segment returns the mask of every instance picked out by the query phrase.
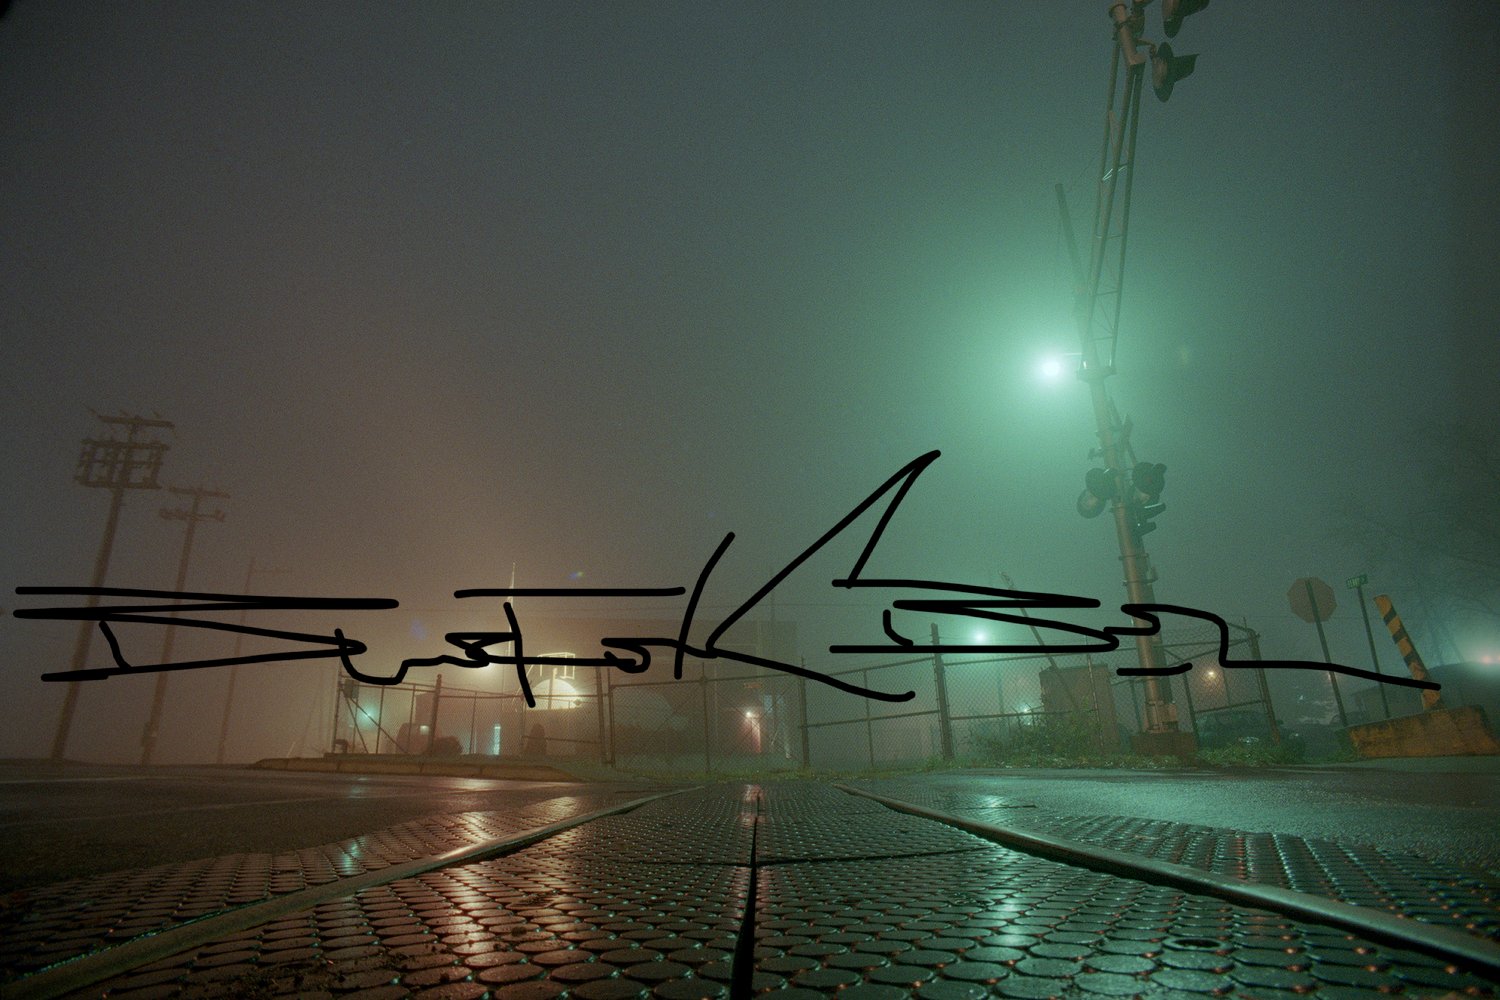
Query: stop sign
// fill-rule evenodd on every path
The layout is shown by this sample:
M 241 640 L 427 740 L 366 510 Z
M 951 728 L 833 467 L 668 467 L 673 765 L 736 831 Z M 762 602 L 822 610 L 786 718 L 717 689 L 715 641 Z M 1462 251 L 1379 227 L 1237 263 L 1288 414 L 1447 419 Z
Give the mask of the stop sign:
M 1328 584 L 1317 578 L 1300 578 L 1294 582 L 1288 592 L 1288 598 L 1292 611 L 1305 621 L 1312 623 L 1328 620 L 1337 605 L 1334 592 Z

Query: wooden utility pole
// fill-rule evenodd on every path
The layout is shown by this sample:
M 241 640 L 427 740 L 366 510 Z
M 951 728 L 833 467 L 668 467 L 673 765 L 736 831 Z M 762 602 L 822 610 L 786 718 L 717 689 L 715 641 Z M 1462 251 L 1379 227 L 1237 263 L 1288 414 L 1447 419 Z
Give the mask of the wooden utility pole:
M 157 479 L 167 445 L 148 432 L 152 429 L 174 430 L 171 421 L 133 416 L 105 416 L 95 413 L 96 417 L 111 429 L 110 437 L 83 439 L 75 480 L 86 487 L 108 489 L 111 493 L 111 502 L 90 585 L 95 590 L 104 585 L 125 492 L 134 489 L 160 489 Z M 54 761 L 64 758 L 79 692 L 77 681 L 68 683 L 50 755 Z M 86 619 L 80 621 L 71 670 L 81 670 L 85 667 L 95 623 Z M 87 607 L 98 606 L 98 594 L 89 594 Z
M 186 521 L 186 527 L 175 588 L 179 592 L 184 591 L 196 525 L 201 520 L 223 521 L 226 514 L 220 509 L 206 514 L 200 511 L 201 502 L 206 498 L 229 499 L 229 494 L 200 487 L 192 488 L 169 488 L 173 494 L 192 497 L 188 508 L 164 508 L 159 512 L 164 519 Z M 169 675 L 168 671 L 162 670 L 157 673 L 151 710 L 142 737 L 142 753 L 140 761 L 142 765 L 150 764 L 156 743 Z M 171 663 L 176 626 L 170 622 L 166 628 L 161 659 L 163 665 Z
M 237 680 L 238 663 L 233 663 L 230 668 L 224 706 L 218 739 L 215 763 L 221 765 L 225 762 L 228 733 L 231 717 L 231 711 Z M 263 569 L 257 567 L 255 558 L 252 556 L 246 575 L 243 593 L 250 595 L 253 578 L 258 574 L 271 574 L 288 572 L 281 569 Z M 232 653 L 232 657 L 239 657 L 242 647 L 244 632 L 236 632 Z M 244 626 L 246 614 L 242 608 L 238 617 L 238 624 Z

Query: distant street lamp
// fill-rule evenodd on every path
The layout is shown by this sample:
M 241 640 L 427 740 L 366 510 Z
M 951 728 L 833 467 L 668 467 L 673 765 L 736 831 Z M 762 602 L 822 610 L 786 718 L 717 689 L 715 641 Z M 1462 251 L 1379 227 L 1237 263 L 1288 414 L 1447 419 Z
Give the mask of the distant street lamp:
M 744 715 L 746 728 L 752 748 L 752 752 L 758 755 L 762 752 L 763 741 L 762 720 L 754 710 L 745 710 Z
M 1077 352 L 1059 352 L 1046 355 L 1039 361 L 1036 367 L 1037 376 L 1042 380 L 1048 382 L 1057 382 L 1067 371 L 1066 358 L 1080 359 L 1082 355 Z

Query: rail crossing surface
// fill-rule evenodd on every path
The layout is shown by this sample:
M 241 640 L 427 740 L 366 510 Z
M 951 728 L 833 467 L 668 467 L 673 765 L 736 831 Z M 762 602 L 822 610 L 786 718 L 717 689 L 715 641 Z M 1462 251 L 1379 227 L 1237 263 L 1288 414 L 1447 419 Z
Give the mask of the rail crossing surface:
M 838 783 L 811 781 L 723 784 L 651 794 L 595 787 L 498 812 L 437 814 L 349 840 L 282 854 L 242 854 L 77 880 L 9 893 L 0 905 L 0 992 L 7 997 L 198 997 L 517 998 L 735 997 L 773 991 L 783 996 L 900 997 L 1277 997 L 1493 996 L 1500 987 L 1500 888 L 1490 878 L 1416 858 L 1304 839 L 1116 818 L 1077 818 L 1017 808 L 999 796 L 934 790 L 914 778 Z

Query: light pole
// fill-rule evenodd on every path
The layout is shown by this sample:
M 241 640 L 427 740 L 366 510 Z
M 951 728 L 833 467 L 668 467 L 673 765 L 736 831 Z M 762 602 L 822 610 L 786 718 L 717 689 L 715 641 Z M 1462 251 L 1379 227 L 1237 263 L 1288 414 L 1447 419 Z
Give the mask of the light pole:
M 1113 26 L 1114 43 L 1089 258 L 1085 265 L 1075 241 L 1061 184 L 1056 190 L 1075 278 L 1075 310 L 1080 338 L 1080 378 L 1088 385 L 1099 445 L 1091 454 L 1103 460 L 1104 469 L 1093 472 L 1079 504 L 1080 513 L 1092 517 L 1110 504 L 1129 603 L 1154 604 L 1153 572 L 1141 537 L 1156 527 L 1150 521 L 1165 508 L 1157 502 L 1165 466 L 1135 462 L 1129 440 L 1130 424 L 1120 421 L 1106 386 L 1106 379 L 1117 372 L 1115 365 L 1140 101 L 1147 66 L 1158 98 L 1165 102 L 1175 83 L 1192 72 L 1196 56 L 1175 57 L 1167 44 L 1156 45 L 1142 38 L 1145 25 L 1145 0 L 1110 0 L 1106 7 Z M 1145 730 L 1134 738 L 1136 752 L 1188 754 L 1196 747 L 1191 732 L 1180 732 L 1169 686 L 1157 676 L 1166 665 L 1159 635 L 1136 636 L 1138 663 L 1146 672 Z M 1184 17 L 1207 5 L 1193 0 L 1163 0 L 1164 31 L 1174 36 Z

